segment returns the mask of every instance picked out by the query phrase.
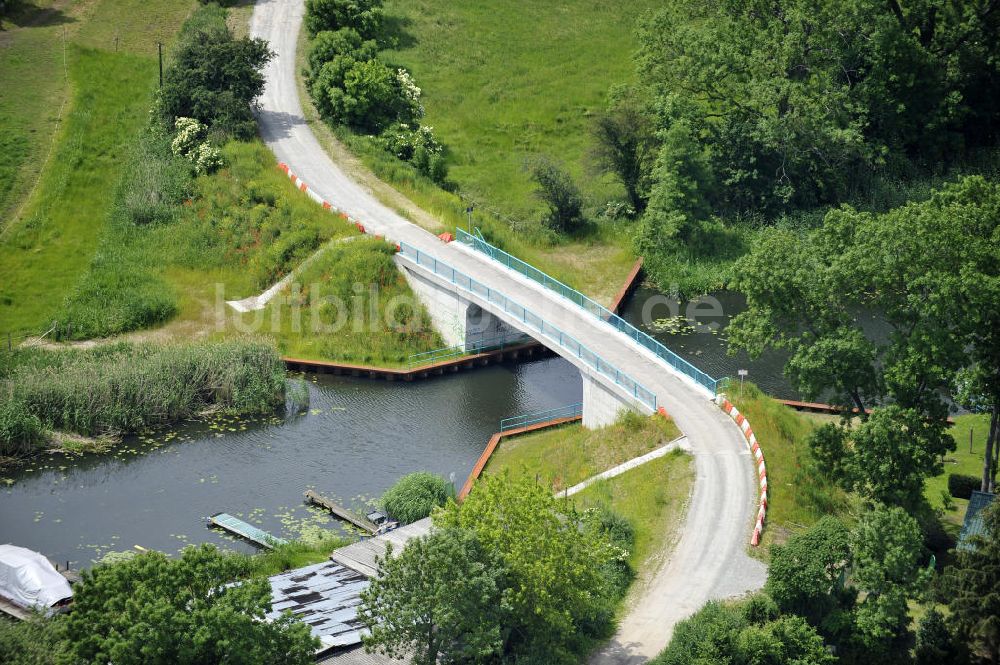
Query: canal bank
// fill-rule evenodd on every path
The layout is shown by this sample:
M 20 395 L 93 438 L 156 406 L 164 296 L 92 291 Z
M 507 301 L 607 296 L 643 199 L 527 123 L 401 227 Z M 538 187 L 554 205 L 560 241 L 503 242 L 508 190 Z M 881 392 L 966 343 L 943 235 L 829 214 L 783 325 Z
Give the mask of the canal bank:
M 188 543 L 212 542 L 242 551 L 251 548 L 204 526 L 204 517 L 225 511 L 280 537 L 293 538 L 315 525 L 338 529 L 339 523 L 302 505 L 302 492 L 310 487 L 350 508 L 377 497 L 405 473 L 427 469 L 461 485 L 502 418 L 579 402 L 582 390 L 578 371 L 562 359 L 552 358 L 519 364 L 500 364 L 419 383 L 391 383 L 350 377 L 312 376 L 306 381 L 310 404 L 303 414 L 253 421 L 220 420 L 210 424 L 193 423 L 144 439 L 128 439 L 111 454 L 82 456 L 44 455 L 17 471 L 9 471 L 0 492 L 0 530 L 4 539 L 83 568 L 109 551 L 132 550 L 136 545 L 172 553 Z

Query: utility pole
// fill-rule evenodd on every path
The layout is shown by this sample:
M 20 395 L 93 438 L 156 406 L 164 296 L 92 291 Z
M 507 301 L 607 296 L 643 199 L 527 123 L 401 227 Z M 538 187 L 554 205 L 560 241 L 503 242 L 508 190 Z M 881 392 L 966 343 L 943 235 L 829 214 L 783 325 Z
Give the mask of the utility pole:
M 162 46 L 162 42 L 157 42 L 158 49 L 159 63 L 159 85 L 161 89 L 163 85 L 163 67 Z
M 468 231 L 471 236 L 472 233 L 472 216 L 474 208 L 474 204 L 470 204 L 466 209 L 468 216 Z

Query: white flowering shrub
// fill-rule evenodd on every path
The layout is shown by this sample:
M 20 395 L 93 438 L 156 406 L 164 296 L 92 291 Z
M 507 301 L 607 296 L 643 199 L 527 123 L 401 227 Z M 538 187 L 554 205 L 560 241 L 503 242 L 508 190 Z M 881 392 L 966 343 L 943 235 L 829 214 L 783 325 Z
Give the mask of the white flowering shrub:
M 398 158 L 411 163 L 416 169 L 436 182 L 443 183 L 447 174 L 447 168 L 443 154 L 443 148 L 434 135 L 432 127 L 421 125 L 412 126 L 406 123 L 400 123 L 386 131 L 376 139 L 383 148 Z
M 408 107 L 412 118 L 417 119 L 424 117 L 424 108 L 420 102 L 421 94 L 421 90 L 416 84 L 411 74 L 406 69 L 398 68 L 396 76 L 399 85 L 405 105 Z
M 196 172 L 200 174 L 213 172 L 223 165 L 223 160 L 220 151 L 207 142 L 203 142 L 197 146 L 193 152 L 189 157 L 194 163 Z
M 176 134 L 171 143 L 171 149 L 174 154 L 188 159 L 194 166 L 197 174 L 211 173 L 223 165 L 223 161 L 220 151 L 212 146 L 205 138 L 208 128 L 197 120 L 192 118 L 181 117 L 176 119 L 175 126 Z

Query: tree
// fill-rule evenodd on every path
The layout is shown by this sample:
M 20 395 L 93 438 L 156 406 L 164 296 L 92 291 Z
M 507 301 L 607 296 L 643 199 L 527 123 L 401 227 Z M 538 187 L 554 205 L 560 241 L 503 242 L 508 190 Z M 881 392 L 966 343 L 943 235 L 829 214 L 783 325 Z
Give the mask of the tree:
M 383 509 L 394 518 L 405 524 L 411 523 L 429 516 L 435 507 L 444 505 L 448 498 L 450 489 L 446 481 L 439 476 L 426 472 L 415 472 L 402 477 L 382 495 L 380 502 Z
M 955 636 L 940 611 L 932 606 L 920 621 L 917 632 L 914 653 L 914 665 L 939 665 L 946 663 L 953 665 L 962 665 L 968 662 L 967 648 Z
M 171 64 L 166 69 L 159 99 L 159 108 L 163 121 L 171 128 L 178 117 L 193 118 L 213 129 L 228 133 L 238 138 L 248 139 L 255 135 L 256 124 L 252 111 L 254 102 L 263 93 L 265 81 L 261 70 L 273 56 L 265 40 L 246 38 L 235 39 L 225 23 L 225 14 L 221 9 L 213 12 L 211 8 L 203 8 L 205 16 L 185 27 Z
M 874 409 L 869 418 L 852 431 L 853 449 L 849 462 L 848 485 L 873 501 L 915 509 L 923 499 L 924 479 L 939 474 L 943 471 L 943 454 L 956 449 L 956 442 L 946 430 L 947 423 L 937 420 L 930 420 L 915 410 L 902 408 L 896 404 Z
M 157 552 L 144 553 L 127 561 L 86 570 L 74 593 L 74 609 L 66 620 L 66 631 L 74 658 L 83 661 L 123 665 L 224 662 L 256 664 L 277 663 L 310 664 L 319 642 L 310 635 L 309 627 L 286 616 L 272 622 L 263 618 L 270 609 L 270 587 L 267 579 L 237 581 L 243 565 L 237 558 L 223 555 L 210 545 L 185 548 L 180 558 L 172 560 Z
M 607 635 L 611 625 L 615 589 L 606 574 L 611 560 L 622 555 L 596 525 L 571 512 L 544 487 L 527 477 L 512 479 L 505 475 L 484 477 L 460 506 L 451 501 L 434 519 L 437 528 L 458 528 L 473 532 L 484 547 L 499 554 L 506 574 L 500 605 L 502 611 L 500 623 L 504 657 L 511 661 L 552 664 L 576 663 L 593 638 Z
M 482 662 L 496 656 L 502 647 L 500 598 L 504 575 L 503 561 L 498 554 L 483 546 L 474 533 L 454 528 L 433 530 L 429 535 L 409 541 L 401 553 L 393 558 L 390 545 L 385 557 L 378 560 L 380 574 L 362 594 L 361 618 L 371 633 L 363 639 L 367 650 L 379 650 L 396 659 L 410 656 L 416 665 L 433 665 L 440 663 Z
M 384 19 L 381 0 L 306 0 L 305 26 L 311 38 L 323 31 L 335 31 L 344 28 L 352 28 L 365 39 L 378 38 Z
M 677 624 L 667 648 L 650 665 L 771 665 L 824 665 L 836 662 L 836 658 L 829 653 L 822 639 L 810 625 L 800 617 L 792 615 L 779 617 L 768 613 L 762 614 L 747 609 L 749 605 L 760 606 L 757 595 L 740 605 L 728 606 L 712 601 L 691 617 Z
M 949 602 L 950 622 L 960 637 L 969 643 L 974 653 L 991 663 L 1000 663 L 1000 500 L 994 502 L 981 512 L 985 532 L 969 539 L 967 545 L 956 552 L 957 560 L 948 577 L 951 596 Z
M 864 513 L 851 534 L 852 582 L 865 596 L 857 608 L 856 623 L 862 641 L 869 652 L 885 652 L 900 647 L 899 638 L 906 636 L 910 622 L 907 601 L 920 597 L 933 573 L 919 564 L 923 552 L 921 531 L 916 521 L 901 508 L 878 505 L 872 510 Z
M 1000 185 L 970 176 L 939 190 L 928 199 L 878 215 L 860 212 L 846 207 L 828 212 L 821 228 L 802 234 L 776 229 L 763 233 L 748 255 L 735 267 L 734 286 L 747 295 L 748 309 L 736 317 L 729 329 L 732 348 L 744 348 L 753 356 L 770 346 L 787 348 L 792 352 L 785 369 L 796 386 L 810 398 L 818 398 L 824 389 L 833 389 L 841 403 L 852 403 L 862 415 L 869 404 L 889 401 L 939 422 L 948 414 L 944 396 L 953 386 L 958 371 L 981 358 L 990 373 L 995 371 L 994 333 L 985 330 L 996 307 L 988 304 L 998 293 L 995 286 L 1000 264 L 996 259 L 1000 205 Z M 890 330 L 878 339 L 866 335 L 859 318 L 876 311 Z
M 991 145 L 996 141 L 1000 122 L 1000 85 L 995 64 L 1000 48 L 1000 10 L 994 1 L 980 0 L 957 7 L 947 0 L 907 3 L 876 0 L 836 0 L 819 4 L 806 0 L 779 0 L 765 6 L 746 0 L 700 3 L 666 2 L 642 22 L 639 38 L 639 75 L 654 103 L 659 129 L 684 118 L 695 124 L 722 189 L 703 193 L 716 213 L 753 213 L 774 215 L 789 209 L 841 202 L 853 189 L 866 186 L 873 171 L 919 156 L 930 161 L 951 157 L 965 145 Z M 661 181 L 654 176 L 653 195 Z
M 547 157 L 540 157 L 529 163 L 530 176 L 537 186 L 536 195 L 549 209 L 544 221 L 548 227 L 559 232 L 572 232 L 583 224 L 582 210 L 583 200 L 579 190 L 568 173 Z
M 782 611 L 796 614 L 805 618 L 814 626 L 823 627 L 825 634 L 837 634 L 844 621 L 843 614 L 853 606 L 854 594 L 845 587 L 844 577 L 850 562 L 849 538 L 843 525 L 835 518 L 825 517 L 807 531 L 792 536 L 785 545 L 774 546 L 765 589 Z
M 328 30 L 318 33 L 313 40 L 309 52 L 309 63 L 310 81 L 316 76 L 325 64 L 340 56 L 346 56 L 355 61 L 373 60 L 377 54 L 377 43 L 373 40 L 364 40 L 358 32 L 352 28 L 341 28 L 334 31 Z
M 595 118 L 592 128 L 593 142 L 592 157 L 599 169 L 616 177 L 625 189 L 627 198 L 633 210 L 640 214 L 644 211 L 648 194 L 649 162 L 654 151 L 654 139 L 651 120 L 630 100 L 625 100 Z
M 832 423 L 827 423 L 815 429 L 808 435 L 807 444 L 820 472 L 835 482 L 844 482 L 847 478 L 850 454 L 847 444 L 849 432 L 843 427 Z
M 53 665 L 68 662 L 68 645 L 65 635 L 65 619 L 58 615 L 51 618 L 36 615 L 24 621 L 10 621 L 5 619 L 0 622 L 0 661 L 6 665 Z

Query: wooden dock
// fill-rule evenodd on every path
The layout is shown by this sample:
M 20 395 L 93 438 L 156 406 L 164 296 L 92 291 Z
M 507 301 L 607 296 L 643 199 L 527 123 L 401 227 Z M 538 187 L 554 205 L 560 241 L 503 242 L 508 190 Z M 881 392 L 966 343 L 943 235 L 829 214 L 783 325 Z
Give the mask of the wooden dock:
M 286 540 L 274 536 L 227 513 L 216 513 L 209 518 L 210 524 L 239 536 L 260 546 L 270 549 L 277 545 L 287 544 Z
M 336 550 L 328 557 L 333 561 L 370 577 L 375 577 L 378 573 L 376 558 L 385 557 L 387 545 L 392 544 L 395 555 L 401 552 L 411 538 L 422 536 L 428 533 L 431 528 L 431 518 L 425 518 L 408 525 L 402 526 L 382 534 L 356 542 Z
M 371 534 L 375 534 L 378 530 L 377 526 L 368 520 L 340 506 L 329 499 L 320 495 L 312 490 L 307 490 L 304 495 L 306 501 L 326 509 L 339 519 L 346 521 L 363 530 Z

